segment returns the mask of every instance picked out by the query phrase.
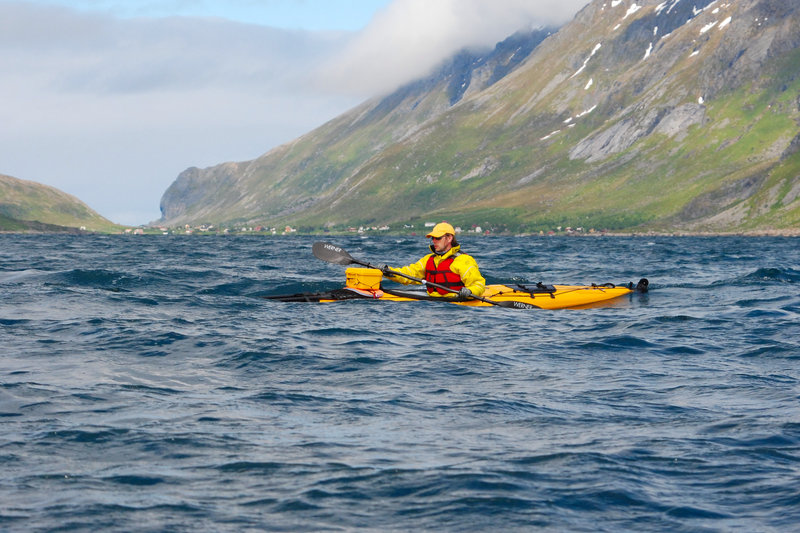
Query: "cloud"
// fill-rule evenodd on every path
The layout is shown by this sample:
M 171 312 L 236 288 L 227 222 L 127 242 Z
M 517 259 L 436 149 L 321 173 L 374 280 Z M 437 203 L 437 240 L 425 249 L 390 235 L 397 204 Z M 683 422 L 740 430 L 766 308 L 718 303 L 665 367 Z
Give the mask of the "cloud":
M 0 173 L 55 186 L 78 197 L 112 221 L 131 224 L 157 219 L 160 197 L 181 171 L 191 166 L 208 166 L 231 160 L 249 160 L 316 127 L 366 99 L 422 75 L 453 52 L 466 46 L 490 45 L 526 25 L 558 22 L 557 12 L 570 17 L 584 1 L 538 2 L 534 0 L 395 0 L 376 14 L 367 27 L 358 33 L 288 30 L 235 22 L 221 18 L 161 17 L 120 18 L 108 13 L 87 12 L 58 6 L 0 1 L 0 125 Z
M 300 135 L 358 103 L 358 97 L 344 94 L 330 95 L 309 87 L 308 74 L 344 43 L 344 33 L 290 31 L 223 20 L 178 17 L 125 19 L 56 7 L 0 2 L 0 69 L 3 73 L 0 97 L 0 173 L 49 184 L 78 197 L 115 222 L 141 223 L 157 219 L 160 196 L 180 172 L 190 166 L 207 166 L 230 160 L 250 159 Z
M 426 74 L 445 59 L 464 48 L 492 46 L 517 31 L 526 28 L 562 24 L 573 16 L 588 0 L 467 0 L 396 0 L 375 15 L 368 27 L 353 38 L 337 57 L 333 58 L 321 71 L 321 80 L 340 90 L 357 92 L 369 96 L 390 91 L 401 84 Z

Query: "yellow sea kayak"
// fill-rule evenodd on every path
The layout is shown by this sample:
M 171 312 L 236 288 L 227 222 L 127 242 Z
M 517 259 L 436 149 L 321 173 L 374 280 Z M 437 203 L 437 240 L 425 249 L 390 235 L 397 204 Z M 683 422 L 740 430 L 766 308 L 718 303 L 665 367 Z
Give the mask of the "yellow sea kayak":
M 575 308 L 594 306 L 634 292 L 646 292 L 649 284 L 643 277 L 636 285 L 630 284 L 618 286 L 609 283 L 600 285 L 545 285 L 540 283 L 533 285 L 518 284 L 514 286 L 497 284 L 487 286 L 482 298 L 461 300 L 449 297 L 430 297 L 425 290 L 392 289 L 383 287 L 381 283 L 383 278 L 380 270 L 372 268 L 347 268 L 346 287 L 319 293 L 305 293 L 289 295 L 267 296 L 267 299 L 289 302 L 316 302 L 325 303 L 357 299 L 363 299 L 393 302 L 404 302 L 425 300 L 449 303 L 466 306 L 491 306 L 550 309 Z

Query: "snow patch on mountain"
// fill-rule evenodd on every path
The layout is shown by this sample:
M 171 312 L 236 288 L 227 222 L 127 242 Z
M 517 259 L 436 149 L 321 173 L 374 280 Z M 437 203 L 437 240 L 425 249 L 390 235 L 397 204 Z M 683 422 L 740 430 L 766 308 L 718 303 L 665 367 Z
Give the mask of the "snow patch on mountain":
M 635 3 L 631 5 L 623 18 L 623 20 L 629 16 L 635 13 L 641 9 L 641 8 L 643 8 Z
M 595 105 L 590 108 L 580 113 L 576 116 L 576 118 L 580 118 L 594 111 L 597 107 L 597 105 Z
M 570 78 L 570 79 L 575 77 L 581 73 L 586 67 L 589 61 L 596 53 L 600 49 L 603 44 L 599 43 L 595 45 L 595 46 L 588 57 L 584 60 L 583 64 Z
M 562 130 L 556 130 L 552 132 L 545 136 L 540 138 L 541 141 L 545 141 L 558 134 Z

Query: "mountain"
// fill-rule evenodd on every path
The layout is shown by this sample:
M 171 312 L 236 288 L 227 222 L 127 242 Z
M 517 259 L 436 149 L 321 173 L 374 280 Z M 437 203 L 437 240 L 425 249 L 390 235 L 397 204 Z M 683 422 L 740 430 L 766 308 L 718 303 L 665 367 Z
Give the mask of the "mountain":
M 191 223 L 293 225 L 311 228 L 412 223 L 445 219 L 461 226 L 475 224 L 513 232 L 543 230 L 566 226 L 631 231 L 773 231 L 800 229 L 800 4 L 781 0 L 595 0 L 555 33 L 543 30 L 517 34 L 486 54 L 463 52 L 431 77 L 408 85 L 384 98 L 371 100 L 302 137 L 251 161 L 185 170 L 162 196 L 162 225 Z
M 78 199 L 53 187 L 0 174 L 0 231 L 25 232 L 64 232 L 95 231 L 110 231 L 115 225 L 92 210 Z
M 513 36 L 485 54 L 463 51 L 429 77 L 414 82 L 385 97 L 368 101 L 293 142 L 275 149 L 256 160 L 238 163 L 227 163 L 206 169 L 190 168 L 183 172 L 164 194 L 161 202 L 162 224 L 177 225 L 206 222 L 219 223 L 271 221 L 275 223 L 294 222 L 341 192 L 346 192 L 361 168 L 371 159 L 396 146 L 403 138 L 414 134 L 425 123 L 452 108 L 456 103 L 496 82 L 520 64 L 549 33 L 545 30 L 534 30 Z M 345 224 L 352 219 L 348 216 L 341 216 L 340 223 Z

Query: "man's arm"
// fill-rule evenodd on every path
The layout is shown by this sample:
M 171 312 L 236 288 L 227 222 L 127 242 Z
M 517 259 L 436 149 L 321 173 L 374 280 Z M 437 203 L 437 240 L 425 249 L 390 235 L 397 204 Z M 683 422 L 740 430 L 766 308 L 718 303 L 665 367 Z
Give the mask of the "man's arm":
M 416 278 L 424 279 L 425 275 L 425 268 L 430 253 L 415 263 L 399 268 L 388 267 L 393 270 Z M 400 276 L 390 276 L 390 280 L 404 284 L 415 284 L 416 282 Z
M 464 284 L 465 288 L 469 289 L 474 296 L 481 296 L 485 289 L 486 283 L 484 278 L 480 272 L 476 261 L 470 256 L 466 254 L 462 254 L 452 263 L 451 270 L 460 275 L 461 279 Z

